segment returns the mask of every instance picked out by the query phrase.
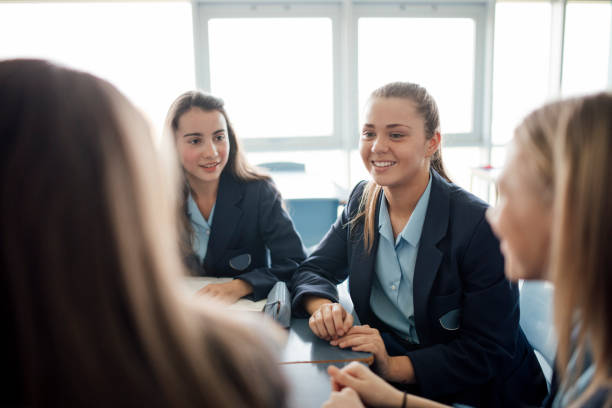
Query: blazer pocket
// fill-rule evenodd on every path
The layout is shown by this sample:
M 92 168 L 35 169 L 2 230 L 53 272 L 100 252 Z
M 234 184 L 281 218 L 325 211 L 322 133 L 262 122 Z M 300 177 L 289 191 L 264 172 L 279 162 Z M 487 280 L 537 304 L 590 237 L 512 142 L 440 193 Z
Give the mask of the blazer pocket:
M 439 322 L 442 327 L 446 330 L 453 331 L 459 329 L 461 324 L 461 309 L 457 308 L 450 311 L 445 314 L 439 318 Z
M 449 331 L 455 331 L 459 329 L 461 325 L 462 303 L 463 292 L 459 290 L 447 295 L 433 296 L 431 304 L 431 315 L 433 318 L 438 320 L 439 328 L 448 334 Z
M 252 260 L 251 255 L 247 253 L 243 254 L 241 254 L 233 257 L 229 259 L 229 266 L 233 269 L 237 271 L 243 271 L 247 269 L 250 265 Z

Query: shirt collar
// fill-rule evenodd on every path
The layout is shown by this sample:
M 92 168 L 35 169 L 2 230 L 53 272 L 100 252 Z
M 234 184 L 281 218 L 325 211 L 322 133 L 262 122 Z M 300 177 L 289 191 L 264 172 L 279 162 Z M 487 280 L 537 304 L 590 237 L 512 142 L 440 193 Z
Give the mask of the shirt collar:
M 209 222 L 206 221 L 191 194 L 189 194 L 187 200 L 187 212 L 191 222 L 202 227 L 209 227 L 209 223 L 212 219 L 214 211 L 214 205 L 209 218 Z
M 397 242 L 394 243 L 396 247 L 401 238 L 414 247 L 418 245 L 421 235 L 429 200 L 431 189 L 431 174 L 427 186 L 419 199 L 411 216 L 404 228 L 398 236 Z M 391 242 L 394 242 L 393 233 L 385 197 L 383 193 L 382 200 L 379 212 L 379 230 L 381 235 Z

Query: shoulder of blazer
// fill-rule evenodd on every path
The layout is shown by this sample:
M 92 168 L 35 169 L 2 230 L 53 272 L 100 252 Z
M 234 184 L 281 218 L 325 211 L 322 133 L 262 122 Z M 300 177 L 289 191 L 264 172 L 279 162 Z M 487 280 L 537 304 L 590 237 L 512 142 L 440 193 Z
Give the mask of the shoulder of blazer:
M 450 214 L 454 221 L 459 216 L 465 219 L 480 221 L 489 205 L 481 199 L 473 194 L 454 184 L 448 182 L 436 173 L 441 189 L 445 191 L 448 196 L 450 204 Z
M 217 196 L 217 203 L 221 202 L 224 204 L 235 204 L 242 200 L 245 190 L 245 185 L 229 173 L 222 173 L 220 178 Z
M 352 217 L 358 212 L 359 206 L 363 192 L 368 181 L 362 180 L 354 187 L 349 196 L 347 203 L 347 210 L 351 217 Z
M 429 207 L 433 210 L 428 213 L 429 221 L 432 228 L 431 235 L 428 239 L 435 243 L 452 231 L 454 243 L 469 243 L 477 229 L 482 225 L 488 205 L 482 200 L 458 186 L 448 182 L 432 170 L 433 181 Z

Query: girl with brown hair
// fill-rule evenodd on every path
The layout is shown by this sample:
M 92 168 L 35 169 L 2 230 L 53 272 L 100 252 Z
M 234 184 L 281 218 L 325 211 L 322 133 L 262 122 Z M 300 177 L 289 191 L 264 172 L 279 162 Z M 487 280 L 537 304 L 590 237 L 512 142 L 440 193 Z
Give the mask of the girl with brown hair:
M 232 303 L 249 294 L 255 300 L 265 298 L 276 281 L 288 281 L 305 255 L 301 241 L 287 213 L 283 207 L 281 196 L 268 176 L 262 174 L 248 164 L 241 150 L 239 142 L 221 99 L 199 91 L 189 91 L 179 96 L 170 107 L 166 120 L 167 137 L 174 141 L 184 176 L 182 227 L 182 246 L 186 262 L 194 275 L 200 275 L 235 278 L 232 282 L 206 285 L 201 292 Z
M 541 107 L 526 117 L 516 130 L 506 166 L 499 180 L 499 204 L 487 214 L 495 233 L 499 236 L 505 259 L 505 269 L 508 279 L 548 279 L 555 285 L 554 310 L 558 339 L 557 360 L 550 393 L 544 407 L 612 407 L 612 322 L 610 318 L 612 283 L 611 266 L 609 254 L 612 234 L 612 169 L 607 160 L 612 154 L 612 94 L 603 93 L 557 102 Z M 352 365 L 342 370 L 329 369 L 335 391 L 325 407 L 362 407 L 360 400 L 371 406 L 401 406 L 403 400 L 408 406 L 425 407 L 428 402 L 401 393 L 384 383 L 364 366 Z
M 420 85 L 399 82 L 388 84 L 374 91 L 367 102 L 360 141 L 360 153 L 365 166 L 372 176 L 372 181 L 359 183 L 352 192 L 344 211 L 315 251 L 300 267 L 291 284 L 293 292 L 293 310 L 310 316 L 310 327 L 316 335 L 340 347 L 374 353 L 374 369 L 386 380 L 429 398 L 478 406 L 517 406 L 527 403 L 539 404 L 546 394 L 545 380 L 534 354 L 519 326 L 518 290 L 505 279 L 499 245 L 485 219 L 486 204 L 449 181 L 442 164 L 440 122 L 437 106 L 430 94 Z M 338 303 L 336 285 L 347 278 L 355 311 L 362 325 L 353 326 L 353 318 Z
M 286 388 L 272 355 L 256 332 L 230 316 L 216 317 L 215 308 L 181 296 L 182 265 L 178 251 L 175 212 L 175 184 L 154 149 L 149 124 L 129 101 L 108 83 L 92 76 L 38 60 L 10 60 L 0 62 L 0 233 L 1 309 L 4 332 L 1 349 L 3 377 L 0 406 L 70 406 L 265 407 L 286 405 Z

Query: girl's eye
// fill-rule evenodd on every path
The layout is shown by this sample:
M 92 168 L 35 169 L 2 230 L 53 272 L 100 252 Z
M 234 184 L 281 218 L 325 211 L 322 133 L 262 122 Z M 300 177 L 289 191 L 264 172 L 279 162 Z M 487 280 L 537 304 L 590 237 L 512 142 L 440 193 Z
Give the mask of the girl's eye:
M 399 133 L 391 133 L 390 136 L 392 139 L 397 139 L 403 137 L 403 134 Z
M 196 145 L 200 143 L 201 143 L 201 142 L 200 138 L 193 138 L 188 140 L 188 144 Z
M 220 141 L 225 140 L 225 134 L 219 134 L 215 136 L 215 140 Z
M 364 131 L 362 134 L 363 137 L 366 138 L 371 138 L 375 137 L 375 133 L 373 132 L 368 131 Z

